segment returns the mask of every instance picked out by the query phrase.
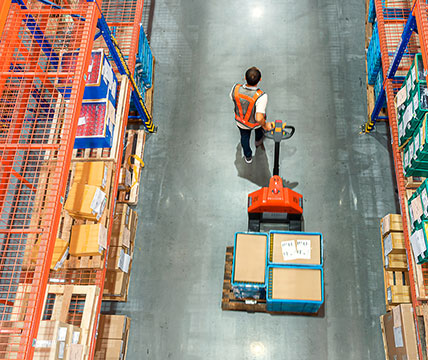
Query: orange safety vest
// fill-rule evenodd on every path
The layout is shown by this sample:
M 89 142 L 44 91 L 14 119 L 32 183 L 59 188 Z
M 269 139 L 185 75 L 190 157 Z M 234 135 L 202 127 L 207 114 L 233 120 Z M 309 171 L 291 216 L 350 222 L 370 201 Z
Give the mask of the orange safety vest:
M 254 90 L 245 88 L 240 84 L 236 84 L 233 90 L 233 100 L 235 104 L 235 120 L 239 122 L 247 127 L 251 129 L 259 125 L 255 118 L 255 104 L 259 97 L 265 93 L 261 89 Z

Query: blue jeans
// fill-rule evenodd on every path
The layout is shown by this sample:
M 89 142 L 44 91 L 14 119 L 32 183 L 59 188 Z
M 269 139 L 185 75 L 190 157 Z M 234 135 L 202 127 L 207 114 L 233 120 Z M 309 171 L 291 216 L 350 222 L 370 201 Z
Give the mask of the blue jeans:
M 251 131 L 253 130 L 249 130 L 243 129 L 238 127 L 239 130 L 241 135 L 241 145 L 243 149 L 244 154 L 247 158 L 252 156 L 252 151 L 250 145 L 250 141 Z M 261 140 L 263 138 L 264 134 L 263 130 L 261 127 L 254 130 L 255 132 L 255 138 L 256 142 Z

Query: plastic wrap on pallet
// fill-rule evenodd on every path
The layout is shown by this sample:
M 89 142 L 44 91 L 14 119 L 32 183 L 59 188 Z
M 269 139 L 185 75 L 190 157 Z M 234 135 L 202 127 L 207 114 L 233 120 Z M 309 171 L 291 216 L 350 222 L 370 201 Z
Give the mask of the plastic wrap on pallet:
M 375 101 L 376 101 L 383 87 L 384 78 L 383 75 L 382 66 L 381 66 L 378 73 L 377 78 L 376 76 L 376 81 L 374 85 L 374 89 Z M 385 96 L 385 100 L 382 106 L 382 107 L 386 107 L 386 98 Z
M 380 48 L 378 27 L 376 22 L 373 27 L 373 31 L 367 53 L 367 61 L 368 81 L 369 85 L 374 85 L 379 71 L 381 67 L 381 52 Z
M 376 17 L 375 0 L 370 0 L 369 4 L 368 15 L 368 22 L 373 23 L 375 22 Z

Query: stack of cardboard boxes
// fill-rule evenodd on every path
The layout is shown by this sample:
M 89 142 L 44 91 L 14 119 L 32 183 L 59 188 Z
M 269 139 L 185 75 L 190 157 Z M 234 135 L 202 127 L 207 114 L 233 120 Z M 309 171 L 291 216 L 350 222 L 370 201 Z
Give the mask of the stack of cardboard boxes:
M 385 300 L 387 311 L 394 306 L 403 303 L 410 303 L 410 291 L 408 267 L 406 250 L 404 240 L 402 221 L 401 215 L 397 214 L 390 214 L 381 219 L 381 235 L 383 255 L 384 273 Z
M 126 358 L 128 339 L 130 324 L 130 318 L 118 315 L 100 315 L 97 340 L 94 359 L 97 360 L 105 359 L 112 360 L 122 360 Z
M 107 260 L 107 269 L 103 296 L 103 300 L 126 301 L 129 284 L 135 240 L 138 217 L 136 213 L 127 204 L 119 203 L 116 206 L 108 255 Z

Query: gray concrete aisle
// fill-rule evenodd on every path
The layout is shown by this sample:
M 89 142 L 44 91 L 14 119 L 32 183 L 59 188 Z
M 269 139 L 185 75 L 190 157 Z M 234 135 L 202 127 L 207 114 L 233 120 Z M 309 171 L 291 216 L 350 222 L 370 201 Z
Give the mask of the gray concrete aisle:
M 359 128 L 366 118 L 364 51 L 364 2 L 352 0 L 299 0 L 234 1 L 156 0 L 151 46 L 157 59 L 154 116 L 159 132 L 147 141 L 140 202 L 138 208 L 140 218 L 128 302 L 117 306 L 117 311 L 132 316 L 132 324 L 128 359 L 176 360 L 237 359 L 305 360 L 382 359 L 384 354 L 378 318 L 384 311 L 382 264 L 379 235 L 379 218 L 395 210 L 394 193 L 385 127 L 381 125 L 374 136 L 358 136 Z M 325 272 L 326 316 L 322 318 L 222 312 L 220 307 L 225 247 L 233 244 L 234 232 L 247 230 L 246 195 L 268 181 L 273 159 L 272 143 L 266 143 L 266 153 L 257 153 L 253 165 L 245 165 L 239 146 L 239 133 L 234 123 L 232 105 L 228 96 L 231 85 L 242 80 L 244 71 L 254 64 L 262 70 L 262 88 L 269 94 L 268 115 L 271 120 L 280 118 L 297 127 L 296 135 L 282 146 L 281 173 L 304 197 L 306 230 L 323 232 L 325 239 Z

